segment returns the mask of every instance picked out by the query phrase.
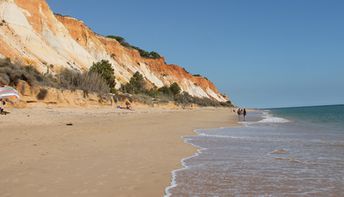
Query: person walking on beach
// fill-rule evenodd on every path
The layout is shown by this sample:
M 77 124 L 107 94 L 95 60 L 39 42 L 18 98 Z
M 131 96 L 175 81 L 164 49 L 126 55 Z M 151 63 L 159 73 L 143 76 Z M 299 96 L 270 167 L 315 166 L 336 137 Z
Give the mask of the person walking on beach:
M 245 121 L 247 113 L 245 107 L 243 110 L 243 114 L 244 120 Z
M 241 109 L 239 107 L 237 110 L 238 118 L 239 122 L 240 121 Z

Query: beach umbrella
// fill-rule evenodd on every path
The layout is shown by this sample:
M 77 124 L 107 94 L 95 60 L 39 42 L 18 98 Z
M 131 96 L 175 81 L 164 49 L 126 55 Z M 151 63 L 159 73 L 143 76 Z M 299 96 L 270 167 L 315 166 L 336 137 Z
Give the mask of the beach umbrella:
M 14 97 L 19 98 L 19 95 L 16 89 L 15 89 L 11 87 L 7 86 L 5 87 L 0 87 L 0 99 Z

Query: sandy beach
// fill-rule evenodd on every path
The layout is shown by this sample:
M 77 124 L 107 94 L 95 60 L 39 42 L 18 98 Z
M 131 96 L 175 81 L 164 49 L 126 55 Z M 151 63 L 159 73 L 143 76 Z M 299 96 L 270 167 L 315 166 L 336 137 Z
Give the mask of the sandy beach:
M 194 135 L 193 130 L 199 128 L 212 128 L 233 125 L 237 123 L 237 118 L 230 108 L 208 108 L 189 110 L 142 109 L 135 112 L 110 108 L 60 108 L 36 107 L 24 109 L 11 109 L 11 114 L 6 116 L 0 116 L 0 188 L 1 196 L 140 196 L 163 196 L 165 187 L 171 182 L 171 171 L 180 167 L 180 159 L 192 155 L 196 150 L 190 145 L 183 142 L 182 135 Z

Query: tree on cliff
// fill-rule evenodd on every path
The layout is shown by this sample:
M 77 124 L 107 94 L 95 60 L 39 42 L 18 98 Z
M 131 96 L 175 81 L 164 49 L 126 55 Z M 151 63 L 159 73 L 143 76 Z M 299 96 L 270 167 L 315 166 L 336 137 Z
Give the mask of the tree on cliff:
M 162 86 L 164 87 L 160 87 L 158 90 L 158 92 L 166 96 L 171 97 L 172 97 L 173 93 L 172 92 L 168 86 Z
M 125 92 L 133 94 L 144 93 L 146 92 L 146 83 L 144 78 L 143 75 L 138 72 L 136 72 L 131 78 L 129 82 L 129 83 L 125 84 L 127 85 L 122 86 L 122 91 Z
M 160 54 L 159 54 L 156 52 L 155 51 L 151 51 L 149 54 L 149 58 L 157 59 L 161 57 Z
M 108 35 L 107 38 L 115 39 L 116 40 L 123 46 L 127 47 L 128 48 L 132 46 L 125 40 L 126 39 L 120 36 Z
M 181 89 L 177 83 L 175 82 L 172 84 L 171 84 L 169 88 L 171 92 L 172 92 L 174 96 L 180 94 L 181 90 Z
M 100 62 L 94 63 L 93 64 L 90 69 L 90 72 L 94 72 L 99 74 L 106 82 L 109 87 L 111 92 L 115 92 L 115 87 L 116 83 L 115 81 L 114 70 L 108 60 L 101 60 Z
M 139 53 L 141 57 L 155 59 L 157 59 L 161 57 L 157 52 L 153 51 L 149 52 L 133 45 L 129 44 L 123 37 L 119 36 L 111 35 L 105 36 L 108 38 L 114 39 L 118 41 L 121 45 L 125 47 L 134 49 L 138 50 Z
M 181 93 L 181 89 L 177 83 L 175 82 L 169 86 L 164 86 L 158 89 L 158 93 L 159 92 L 164 95 L 172 98 Z

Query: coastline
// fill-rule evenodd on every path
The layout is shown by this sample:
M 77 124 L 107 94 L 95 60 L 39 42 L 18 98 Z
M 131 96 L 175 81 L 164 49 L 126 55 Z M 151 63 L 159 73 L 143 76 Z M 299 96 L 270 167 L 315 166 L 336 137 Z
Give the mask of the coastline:
M 235 118 L 232 123 L 225 126 L 217 127 L 211 127 L 194 129 L 193 131 L 193 135 L 190 135 L 182 136 L 184 143 L 190 145 L 196 149 L 196 150 L 193 155 L 182 158 L 180 162 L 181 163 L 181 167 L 172 171 L 171 173 L 172 177 L 170 185 L 165 188 L 165 190 L 164 197 L 169 197 L 173 194 L 169 191 L 174 188 L 178 185 L 176 181 L 177 172 L 189 169 L 190 168 L 185 162 L 190 159 L 200 156 L 203 152 L 207 150 L 209 148 L 201 147 L 189 141 L 191 140 L 186 138 L 190 137 L 195 136 L 205 136 L 200 133 L 200 131 L 205 130 L 213 130 L 231 128 L 242 128 L 246 126 L 247 126 L 247 122 L 237 119 L 237 116 L 235 112 L 234 114 L 234 118 Z M 262 113 L 260 116 L 254 115 L 254 119 L 253 117 L 252 120 L 250 116 L 249 122 L 251 121 L 256 122 L 259 120 L 263 120 Z M 260 110 L 254 109 L 249 109 L 249 112 L 260 112 Z M 210 135 L 213 136 L 215 135 Z
M 171 185 L 165 189 L 165 197 L 174 196 L 203 196 L 240 195 L 256 196 L 263 195 L 311 195 L 322 196 L 326 195 L 339 196 L 343 193 L 343 184 L 341 171 L 343 162 L 341 158 L 343 143 L 343 124 L 335 124 L 343 119 L 335 115 L 334 111 L 338 113 L 343 110 L 343 106 L 327 106 L 326 109 L 319 110 L 319 107 L 305 107 L 299 111 L 289 107 L 279 112 L 268 110 L 254 112 L 252 111 L 248 120 L 236 126 L 213 129 L 196 129 L 197 136 L 185 136 L 185 142 L 197 148 L 197 153 L 181 160 L 183 167 L 173 171 L 173 179 Z M 321 127 L 317 120 L 323 120 Z M 292 114 L 289 110 L 294 110 Z M 321 182 L 315 181 L 321 179 Z M 305 116 L 307 112 L 309 116 Z M 300 116 L 301 111 L 303 116 Z
M 0 192 L 9 196 L 66 196 L 70 195 L 81 196 L 163 196 L 165 188 L 171 184 L 171 172 L 182 167 L 181 160 L 194 154 L 198 149 L 184 142 L 182 136 L 196 135 L 194 130 L 199 129 L 226 127 L 237 124 L 237 118 L 230 108 L 202 108 L 190 110 L 140 109 L 134 112 L 123 110 L 118 110 L 108 107 L 81 109 L 83 108 L 60 108 L 37 107 L 29 109 L 13 109 L 11 114 L 7 116 L 1 116 L 0 123 Z M 70 122 L 73 126 L 67 126 Z
M 171 174 L 171 182 L 169 186 L 165 188 L 165 190 L 164 197 L 169 197 L 172 195 L 170 191 L 169 190 L 174 188 L 177 187 L 176 178 L 177 175 L 175 174 L 179 171 L 186 170 L 189 168 L 185 163 L 186 160 L 191 159 L 200 155 L 203 151 L 207 149 L 196 145 L 197 144 L 193 144 L 186 139 L 184 138 L 188 136 L 183 136 L 183 142 L 192 146 L 196 149 L 196 152 L 192 155 L 181 159 L 180 164 L 181 162 L 181 167 L 172 171 Z M 199 129 L 195 129 L 197 130 L 194 130 L 195 135 L 199 135 L 200 134 L 196 131 Z

